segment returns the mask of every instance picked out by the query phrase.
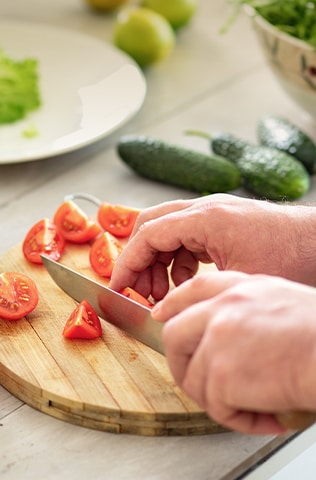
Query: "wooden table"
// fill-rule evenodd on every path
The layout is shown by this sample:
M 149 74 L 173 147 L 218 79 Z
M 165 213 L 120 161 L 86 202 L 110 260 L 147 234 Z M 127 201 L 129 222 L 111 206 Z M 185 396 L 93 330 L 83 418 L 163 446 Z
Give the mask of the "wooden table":
M 145 72 L 148 88 L 146 100 L 141 110 L 128 124 L 98 143 L 69 154 L 34 162 L 0 166 L 0 218 L 1 232 L 0 255 L 20 242 L 31 225 L 44 216 L 51 216 L 66 194 L 83 190 L 109 202 L 127 204 L 143 208 L 166 200 L 194 197 L 192 193 L 141 179 L 132 174 L 118 159 L 115 148 L 119 136 L 124 133 L 143 133 L 192 147 L 207 152 L 207 142 L 183 134 L 186 129 L 200 129 L 206 131 L 228 130 L 250 140 L 255 140 L 257 120 L 265 113 L 275 113 L 284 115 L 312 134 L 315 126 L 312 120 L 286 97 L 265 63 L 248 19 L 241 16 L 226 35 L 220 35 L 219 30 L 227 18 L 229 10 L 225 0 L 201 0 L 199 10 L 191 25 L 178 34 L 176 47 L 171 58 Z M 50 479 L 60 478 L 82 480 L 88 478 L 101 479 L 167 479 L 171 478 L 224 480 L 234 479 L 284 442 L 286 438 L 252 437 L 231 433 L 185 437 L 151 437 L 107 433 L 76 426 L 56 419 L 31 408 L 0 387 L 0 476 L 2 480 Z M 2 0 L 0 4 L 0 18 L 41 22 L 89 34 L 101 40 L 110 41 L 114 16 L 100 16 L 89 11 L 82 0 L 26 0 L 22 2 Z M 311 190 L 302 201 L 316 200 L 316 191 L 313 184 Z

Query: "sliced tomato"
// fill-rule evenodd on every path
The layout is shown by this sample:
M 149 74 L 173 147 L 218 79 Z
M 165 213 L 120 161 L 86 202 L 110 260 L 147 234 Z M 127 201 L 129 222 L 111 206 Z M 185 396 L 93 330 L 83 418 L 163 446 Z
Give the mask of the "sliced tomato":
M 65 247 L 65 239 L 58 233 L 57 228 L 49 219 L 45 218 L 33 225 L 26 235 L 22 245 L 23 254 L 27 260 L 33 263 L 41 264 L 42 260 L 39 254 L 44 254 L 56 261 L 60 259 Z
M 90 263 L 93 270 L 100 275 L 107 278 L 110 278 L 116 261 L 122 250 L 122 246 L 120 244 L 117 239 L 108 232 L 103 232 L 94 242 L 91 247 L 90 251 L 89 256 Z
M 112 205 L 108 203 L 102 203 L 98 210 L 98 220 L 99 224 L 103 227 L 103 229 L 109 232 L 116 237 L 120 237 L 124 238 L 129 237 L 131 233 L 140 210 L 133 208 L 121 205 Z
M 151 302 L 146 298 L 136 291 L 130 287 L 126 287 L 119 292 L 119 293 L 135 301 L 136 302 L 149 308 L 153 308 L 154 304 Z
M 37 287 L 34 281 L 28 276 L 24 274 L 16 272 L 5 272 L 0 275 L 0 317 L 9 320 L 16 320 L 20 319 L 34 310 L 38 303 L 39 297 Z
M 71 314 L 68 319 L 63 330 L 63 337 L 71 339 L 92 339 L 100 337 L 102 334 L 102 328 L 100 320 L 98 316 L 92 306 L 84 298 L 77 306 Z
M 53 221 L 56 225 L 59 232 L 64 238 L 66 240 L 75 243 L 83 243 L 88 242 L 96 237 L 102 230 L 98 223 L 89 217 L 76 203 L 71 200 L 68 200 L 59 206 L 54 215 Z

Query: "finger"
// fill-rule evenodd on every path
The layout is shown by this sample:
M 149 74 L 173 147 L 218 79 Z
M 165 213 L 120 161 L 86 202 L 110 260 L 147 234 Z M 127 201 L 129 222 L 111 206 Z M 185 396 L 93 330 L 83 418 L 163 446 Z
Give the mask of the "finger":
M 152 310 L 152 314 L 155 319 L 162 322 L 165 322 L 190 306 L 207 299 L 209 299 L 219 294 L 229 288 L 242 281 L 245 281 L 249 276 L 241 272 L 231 271 L 220 272 L 216 271 L 211 271 L 196 276 L 189 280 L 188 280 L 169 292 L 162 301 L 157 304 Z
M 260 435 L 283 434 L 287 432 L 287 429 L 280 425 L 276 418 L 273 414 L 244 411 L 229 410 L 219 415 L 211 411 L 208 412 L 212 419 L 232 430 L 247 434 Z
M 180 248 L 176 254 L 175 254 L 171 270 L 171 277 L 173 281 L 176 286 L 181 284 L 185 281 L 193 277 L 197 272 L 199 267 L 199 263 L 196 257 L 190 252 L 184 248 Z
M 151 267 L 148 267 L 138 276 L 136 281 L 134 285 L 129 285 L 147 299 L 150 294 L 151 294 L 152 276 L 152 271 Z
M 170 213 L 185 209 L 191 205 L 195 200 L 174 200 L 176 201 L 165 202 L 152 207 L 147 208 L 139 213 L 133 228 L 131 235 L 132 238 L 135 234 L 141 226 L 143 224 L 148 221 L 164 216 Z
M 145 239 L 134 236 L 125 247 L 118 258 L 114 267 L 109 285 L 110 288 L 118 291 L 127 286 L 134 288 L 139 276 L 149 267 L 153 264 L 157 255 L 157 250 L 148 243 Z
M 172 259 L 171 255 L 161 254 L 163 255 L 158 254 L 156 259 L 154 263 L 139 274 L 136 280 L 134 285 L 128 285 L 130 286 L 147 298 L 150 294 L 155 300 L 160 300 L 165 296 L 169 289 L 169 277 L 168 268 L 169 264 Z
M 133 287 L 139 274 L 149 266 L 153 264 L 159 252 L 176 252 L 189 237 L 190 240 L 192 236 L 191 232 L 196 230 L 194 218 L 183 214 L 183 212 L 175 212 L 153 220 L 143 223 L 135 234 L 124 248 L 117 261 L 113 271 L 109 287 L 115 290 L 120 290 L 127 286 Z M 204 251 L 204 246 L 197 245 L 193 242 L 195 248 L 200 251 Z
M 165 352 L 170 370 L 177 384 L 182 388 L 183 381 L 186 375 L 187 369 L 192 356 L 196 350 L 203 336 L 208 318 L 207 312 L 203 305 L 199 304 L 189 308 L 184 312 L 176 316 L 166 323 L 163 329 L 163 339 Z
M 169 289 L 169 275 L 167 267 L 169 266 L 163 262 L 157 260 L 152 267 L 152 278 L 151 291 L 150 293 L 155 300 L 161 300 L 167 293 Z

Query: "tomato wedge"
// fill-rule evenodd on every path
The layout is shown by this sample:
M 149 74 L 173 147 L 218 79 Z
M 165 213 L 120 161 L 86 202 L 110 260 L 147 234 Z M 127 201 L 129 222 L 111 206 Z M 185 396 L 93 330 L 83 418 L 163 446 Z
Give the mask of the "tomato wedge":
M 124 238 L 129 237 L 131 233 L 140 210 L 133 208 L 121 205 L 112 205 L 108 203 L 102 203 L 98 210 L 98 221 L 102 228 L 115 236 Z
M 104 277 L 110 278 L 116 261 L 122 250 L 122 247 L 114 236 L 113 236 L 108 232 L 103 232 L 94 242 L 91 247 L 90 251 L 89 256 L 90 263 L 93 270 L 100 275 Z
M 37 287 L 34 281 L 27 275 L 17 272 L 5 272 L 0 275 L 0 317 L 7 320 L 16 320 L 20 319 L 34 310 L 38 303 L 39 297 Z
M 102 328 L 100 320 L 98 316 L 92 306 L 84 298 L 77 306 L 71 314 L 68 319 L 63 330 L 63 337 L 70 339 L 92 339 L 100 337 L 102 334 Z
M 130 287 L 126 287 L 119 292 L 119 293 L 135 301 L 136 302 L 149 308 L 153 308 L 154 304 L 151 302 L 146 298 L 136 291 Z
M 33 263 L 41 264 L 42 260 L 40 254 L 44 254 L 56 261 L 60 259 L 65 247 L 65 241 L 62 236 L 58 233 L 57 228 L 48 218 L 44 218 L 33 225 L 26 235 L 22 245 L 23 254 L 27 260 Z
M 54 215 L 53 221 L 56 225 L 59 232 L 67 241 L 75 243 L 85 243 L 95 238 L 102 230 L 98 223 L 90 218 L 88 216 L 76 203 L 71 200 L 68 200 L 59 206 Z

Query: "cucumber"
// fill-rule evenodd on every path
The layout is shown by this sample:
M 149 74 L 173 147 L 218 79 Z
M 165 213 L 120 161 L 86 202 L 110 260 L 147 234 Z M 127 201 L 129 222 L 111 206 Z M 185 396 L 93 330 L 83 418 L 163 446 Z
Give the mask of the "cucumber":
M 146 178 L 172 185 L 202 194 L 206 194 L 230 191 L 236 189 L 240 186 L 241 178 L 240 173 L 235 164 L 220 156 L 201 153 L 146 136 L 126 135 L 119 139 L 117 146 L 117 152 L 121 159 L 133 170 L 138 174 Z
M 316 145 L 310 137 L 289 121 L 276 115 L 266 115 L 259 121 L 257 129 L 257 134 L 260 144 L 266 146 L 278 149 L 292 155 L 300 161 L 301 161 L 310 174 L 316 173 Z
M 263 146 L 256 146 L 244 141 L 232 134 L 228 133 L 220 133 L 211 136 L 211 147 L 214 153 L 225 157 L 234 162 L 240 171 L 245 187 L 257 196 L 272 200 L 294 200 L 299 198 L 305 194 L 309 189 L 310 185 L 310 177 L 306 169 L 301 162 L 296 159 L 291 155 L 277 149 Z

